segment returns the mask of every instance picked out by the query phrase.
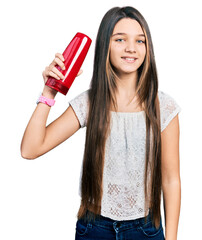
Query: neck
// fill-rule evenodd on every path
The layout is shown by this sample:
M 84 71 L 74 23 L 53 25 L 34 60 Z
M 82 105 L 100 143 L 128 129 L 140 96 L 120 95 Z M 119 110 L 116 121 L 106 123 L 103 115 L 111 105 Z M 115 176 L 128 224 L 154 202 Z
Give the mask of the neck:
M 116 94 L 119 95 L 126 97 L 129 97 L 134 96 L 136 88 L 136 84 L 138 76 L 136 71 L 135 73 L 131 74 L 125 74 L 119 75 L 117 79 L 116 80 L 117 91 Z

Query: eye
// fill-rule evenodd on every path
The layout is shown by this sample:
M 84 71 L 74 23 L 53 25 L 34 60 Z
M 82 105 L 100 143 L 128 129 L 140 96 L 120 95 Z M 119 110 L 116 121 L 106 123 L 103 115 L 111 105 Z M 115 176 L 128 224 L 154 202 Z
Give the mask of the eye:
M 124 42 L 124 39 L 119 38 L 119 39 L 114 40 L 117 42 Z
M 145 43 L 145 41 L 141 40 L 137 40 L 138 43 Z

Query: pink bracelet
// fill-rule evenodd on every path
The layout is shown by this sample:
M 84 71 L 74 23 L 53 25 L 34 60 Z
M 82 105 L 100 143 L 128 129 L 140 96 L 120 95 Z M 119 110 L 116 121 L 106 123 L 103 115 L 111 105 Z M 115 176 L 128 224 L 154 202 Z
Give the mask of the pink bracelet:
M 55 104 L 55 100 L 53 99 L 46 98 L 45 96 L 40 95 L 40 96 L 37 101 L 37 105 L 39 103 L 44 103 L 49 106 L 51 107 L 52 106 Z

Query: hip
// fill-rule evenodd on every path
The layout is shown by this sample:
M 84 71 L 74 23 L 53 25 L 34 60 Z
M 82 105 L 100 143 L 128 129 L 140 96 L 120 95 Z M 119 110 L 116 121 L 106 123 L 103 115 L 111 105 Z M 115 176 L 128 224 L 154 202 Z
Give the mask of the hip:
M 103 239 L 108 240 L 106 239 L 115 240 L 131 240 L 135 239 L 138 240 L 143 239 L 158 240 L 165 240 L 164 236 L 162 222 L 160 219 L 160 224 L 158 228 L 155 227 L 152 222 L 151 213 L 149 215 L 145 217 L 132 220 L 121 221 L 117 221 L 100 215 L 96 215 L 95 219 L 90 219 L 86 217 L 81 219 L 77 220 L 76 227 L 76 240 L 87 239 L 85 240 Z M 92 214 L 89 210 L 86 214 Z

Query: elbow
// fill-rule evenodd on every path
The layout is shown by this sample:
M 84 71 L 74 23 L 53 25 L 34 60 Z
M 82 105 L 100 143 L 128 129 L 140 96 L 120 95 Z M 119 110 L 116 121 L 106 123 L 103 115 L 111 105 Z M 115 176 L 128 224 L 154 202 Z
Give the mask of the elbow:
M 21 154 L 21 156 L 23 159 L 30 160 L 34 160 L 38 157 L 35 157 L 27 155 Z
M 33 160 L 37 158 L 38 157 L 34 156 L 21 152 L 21 157 L 24 159 L 29 160 Z
M 168 187 L 181 188 L 181 181 L 180 177 L 175 177 L 177 178 L 167 179 L 162 182 L 162 186 L 164 190 L 165 189 Z
M 22 147 L 20 151 L 21 151 L 21 157 L 24 159 L 29 160 L 33 160 L 37 158 L 38 156 L 37 155 L 25 150 L 26 149 L 22 149 Z

